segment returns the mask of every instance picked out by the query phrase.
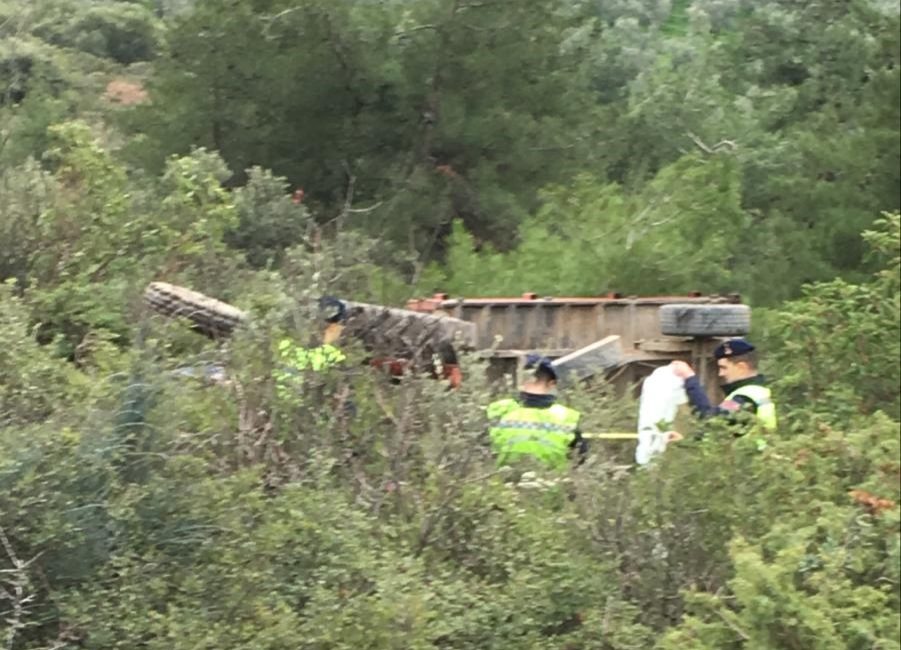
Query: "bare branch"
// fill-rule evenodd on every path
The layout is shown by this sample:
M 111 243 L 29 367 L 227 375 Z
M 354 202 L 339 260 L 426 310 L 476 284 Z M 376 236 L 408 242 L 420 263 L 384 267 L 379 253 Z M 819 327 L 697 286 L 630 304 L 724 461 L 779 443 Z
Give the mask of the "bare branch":
M 7 582 L 9 589 L 3 588 L 0 597 L 11 602 L 11 615 L 7 620 L 8 628 L 6 638 L 6 650 L 13 650 L 17 633 L 27 625 L 24 621 L 27 611 L 27 605 L 34 600 L 34 596 L 25 592 L 30 583 L 26 569 L 40 556 L 35 557 L 28 561 L 20 560 L 6 534 L 4 530 L 0 525 L 0 541 L 14 569 L 1 571 L 0 573 L 12 575 Z
M 430 30 L 436 31 L 439 29 L 437 25 L 431 24 L 424 24 L 418 26 L 403 30 L 397 31 L 394 33 L 395 37 L 402 37 L 414 33 L 421 31 Z
M 696 135 L 690 131 L 687 131 L 686 134 L 693 143 L 706 154 L 713 155 L 725 149 L 734 150 L 737 148 L 737 144 L 731 140 L 723 140 L 712 146 L 707 145 Z
M 275 22 L 284 17 L 302 9 L 304 7 L 293 7 L 281 11 L 275 15 L 269 16 L 261 16 L 260 18 L 265 24 L 262 33 L 263 37 L 268 39 L 271 38 L 270 31 Z
M 691 132 L 687 132 L 686 135 L 693 141 L 696 146 L 704 152 L 708 154 L 712 154 L 715 152 L 708 146 L 697 136 Z
M 348 180 L 343 207 L 338 219 L 338 230 L 341 230 L 345 220 L 352 206 L 355 187 L 356 178 L 351 169 L 349 164 L 346 160 L 341 162 L 347 175 Z
M 373 211 L 377 209 L 383 205 L 384 201 L 379 201 L 372 206 L 365 208 L 347 208 L 346 211 L 348 213 L 357 214 L 368 213 Z
M 749 641 L 750 639 L 749 635 L 745 632 L 732 620 L 724 614 L 718 609 L 713 610 L 717 615 L 718 617 L 744 641 Z

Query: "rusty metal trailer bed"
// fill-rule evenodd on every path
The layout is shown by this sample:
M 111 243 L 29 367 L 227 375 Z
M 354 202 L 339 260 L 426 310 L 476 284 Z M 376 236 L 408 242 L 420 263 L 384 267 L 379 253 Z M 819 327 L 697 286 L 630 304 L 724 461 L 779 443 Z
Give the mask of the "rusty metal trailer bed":
M 484 351 L 491 359 L 490 374 L 494 379 L 506 375 L 516 378 L 520 360 L 526 352 L 537 351 L 555 360 L 566 376 L 581 379 L 602 372 L 622 390 L 632 387 L 656 368 L 676 359 L 687 360 L 697 368 L 700 379 L 709 388 L 712 398 L 716 398 L 716 366 L 712 359 L 713 350 L 723 338 L 746 334 L 750 326 L 750 310 L 737 295 L 700 295 L 641 297 L 615 294 L 593 297 L 542 297 L 530 292 L 518 297 L 479 298 L 455 298 L 439 293 L 430 298 L 409 300 L 406 306 L 408 310 L 447 316 L 476 325 L 475 348 Z

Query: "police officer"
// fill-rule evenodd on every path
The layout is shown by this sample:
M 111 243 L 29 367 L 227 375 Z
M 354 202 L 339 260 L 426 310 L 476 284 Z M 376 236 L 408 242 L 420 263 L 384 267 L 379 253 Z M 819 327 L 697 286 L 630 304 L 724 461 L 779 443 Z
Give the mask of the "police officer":
M 520 396 L 492 402 L 487 408 L 487 414 L 491 424 L 489 432 L 492 448 L 497 457 L 498 465 L 508 465 L 525 458 L 533 459 L 546 468 L 562 470 L 567 467 L 571 450 L 576 450 L 582 460 L 587 452 L 587 442 L 581 435 L 579 429 L 580 413 L 556 402 L 557 374 L 550 360 L 533 353 L 526 358 L 525 369 L 533 371 L 521 388 Z
M 741 337 L 725 341 L 715 349 L 714 356 L 717 361 L 719 378 L 726 397 L 720 404 L 715 406 L 711 404 L 699 380 L 690 365 L 682 361 L 675 361 L 671 364 L 675 374 L 684 380 L 684 386 L 690 403 L 696 413 L 702 417 L 723 416 L 734 422 L 738 421 L 740 413 L 753 414 L 755 422 L 766 430 L 774 430 L 777 425 L 776 409 L 770 390 L 765 384 L 765 378 L 758 372 L 756 348 L 749 342 Z
M 325 296 L 319 300 L 320 313 L 324 326 L 321 336 L 321 342 L 318 346 L 308 347 L 298 346 L 292 339 L 286 338 L 280 341 L 278 349 L 282 367 L 276 372 L 277 388 L 280 395 L 288 396 L 292 388 L 298 388 L 302 382 L 300 374 L 305 371 L 321 372 L 338 365 L 346 360 L 346 355 L 335 345 L 341 337 L 347 316 L 347 307 L 342 301 L 331 296 Z

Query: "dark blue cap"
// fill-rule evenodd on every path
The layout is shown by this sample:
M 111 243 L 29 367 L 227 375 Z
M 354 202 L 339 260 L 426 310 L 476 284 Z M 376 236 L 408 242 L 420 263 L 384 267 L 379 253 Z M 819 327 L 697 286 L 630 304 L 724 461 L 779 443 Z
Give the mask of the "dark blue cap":
M 724 342 L 717 347 L 714 352 L 715 359 L 721 359 L 744 355 L 755 350 L 754 346 L 746 340 L 741 338 L 734 338 Z
M 323 320 L 330 323 L 335 323 L 344 321 L 347 317 L 347 309 L 344 302 L 332 296 L 323 296 L 319 301 L 319 307 Z
M 532 369 L 549 374 L 556 380 L 558 376 L 551 359 L 536 353 L 531 353 L 526 356 L 524 369 L 528 370 Z

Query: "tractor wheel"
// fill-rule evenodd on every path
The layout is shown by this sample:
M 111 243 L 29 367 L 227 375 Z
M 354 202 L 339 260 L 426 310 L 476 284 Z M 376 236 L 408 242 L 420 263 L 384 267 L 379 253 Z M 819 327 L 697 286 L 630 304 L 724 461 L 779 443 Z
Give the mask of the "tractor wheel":
M 232 305 L 209 297 L 199 292 L 162 282 L 151 282 L 144 291 L 144 301 L 153 311 L 169 317 L 183 318 L 190 322 L 192 329 L 212 338 L 228 337 L 240 324 L 246 321 L 247 317 L 245 313 Z
M 382 306 L 347 301 L 348 315 L 345 325 L 347 335 L 360 341 L 367 351 L 379 357 L 406 358 L 418 370 L 434 369 L 436 357 L 444 365 L 457 364 L 455 345 L 458 340 L 466 350 L 475 339 L 475 325 L 453 318 Z M 227 337 L 249 317 L 244 312 L 233 306 L 192 290 L 162 282 L 151 282 L 145 290 L 144 301 L 154 311 L 168 317 L 185 318 L 194 330 L 213 338 Z

